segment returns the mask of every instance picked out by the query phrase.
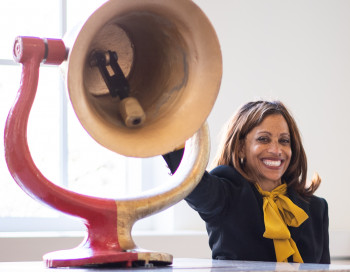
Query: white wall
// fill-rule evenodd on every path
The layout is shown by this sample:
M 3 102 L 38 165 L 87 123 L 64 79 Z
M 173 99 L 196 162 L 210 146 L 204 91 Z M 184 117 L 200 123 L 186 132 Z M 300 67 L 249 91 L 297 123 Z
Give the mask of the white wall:
M 344 0 L 229 0 L 195 0 L 215 26 L 222 47 L 223 61 L 223 77 L 221 91 L 209 119 L 212 138 L 212 154 L 216 153 L 217 137 L 222 125 L 241 104 L 256 98 L 267 98 L 280 99 L 289 107 L 299 126 L 308 158 L 309 166 L 309 179 L 315 171 L 319 173 L 323 181 L 317 195 L 325 197 L 329 202 L 330 229 L 338 231 L 350 231 L 350 217 L 347 209 L 350 205 L 349 197 L 350 185 L 350 178 L 348 173 L 350 148 L 350 124 L 349 120 L 350 80 L 350 1 Z

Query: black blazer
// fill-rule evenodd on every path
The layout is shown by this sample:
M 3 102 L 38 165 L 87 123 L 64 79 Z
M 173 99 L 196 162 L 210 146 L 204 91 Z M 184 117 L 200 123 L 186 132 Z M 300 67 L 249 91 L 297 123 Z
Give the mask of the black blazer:
M 276 261 L 273 240 L 262 237 L 265 229 L 262 206 L 263 198 L 252 183 L 244 179 L 232 166 L 219 166 L 209 173 L 205 172 L 200 182 L 191 194 L 185 199 L 192 208 L 196 210 L 205 222 L 209 238 L 209 244 L 212 250 L 212 258 L 217 259 L 245 260 L 260 261 Z M 328 208 L 327 203 L 324 199 L 314 196 L 306 200 L 302 198 L 292 189 L 288 188 L 287 193 L 292 202 L 304 210 L 309 217 L 303 224 L 296 228 L 289 227 L 290 232 L 305 263 L 330 263 L 328 224 Z M 179 151 L 176 157 L 165 157 L 171 171 L 175 172 L 182 155 Z

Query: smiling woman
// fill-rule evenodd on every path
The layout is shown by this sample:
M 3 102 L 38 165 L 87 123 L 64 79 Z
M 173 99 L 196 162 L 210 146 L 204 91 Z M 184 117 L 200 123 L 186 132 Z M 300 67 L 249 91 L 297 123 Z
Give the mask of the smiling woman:
M 274 114 L 268 116 L 257 126 L 248 133 L 245 139 L 242 143 L 241 150 L 239 155 L 242 166 L 245 170 L 245 172 L 257 182 L 264 191 L 271 191 L 282 183 L 282 177 L 289 166 L 292 153 L 290 142 L 290 136 L 288 125 L 283 116 L 279 114 Z
M 326 200 L 312 195 L 319 185 L 320 180 L 313 181 L 310 187 L 306 188 L 306 157 L 296 123 L 284 105 L 278 101 L 260 101 L 248 102 L 238 110 L 228 124 L 224 138 L 215 163 L 217 167 L 209 173 L 205 173 L 200 183 L 186 199 L 190 206 L 195 209 L 206 223 L 213 258 L 220 259 L 289 262 L 330 263 L 328 224 L 328 208 Z M 182 154 L 180 150 L 163 156 L 174 173 Z
M 303 196 L 307 196 L 312 195 L 319 186 L 321 179 L 315 174 L 310 186 L 306 188 L 307 168 L 307 161 L 299 130 L 295 121 L 285 106 L 279 101 L 257 101 L 250 102 L 242 106 L 229 122 L 220 148 L 217 156 L 214 162 L 214 166 L 225 165 L 231 165 L 235 167 L 240 174 L 248 180 L 256 182 L 264 188 L 270 191 L 283 182 L 293 186 L 298 193 Z

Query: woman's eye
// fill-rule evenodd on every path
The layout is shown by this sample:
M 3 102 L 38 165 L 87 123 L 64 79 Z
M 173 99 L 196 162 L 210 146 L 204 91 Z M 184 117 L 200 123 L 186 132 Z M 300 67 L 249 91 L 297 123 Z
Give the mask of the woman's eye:
M 258 142 L 264 143 L 268 143 L 269 142 L 269 138 L 264 136 L 260 136 L 262 137 L 258 137 L 257 141 L 258 139 Z
M 290 144 L 290 139 L 286 138 L 287 139 L 282 139 L 279 141 L 283 144 Z

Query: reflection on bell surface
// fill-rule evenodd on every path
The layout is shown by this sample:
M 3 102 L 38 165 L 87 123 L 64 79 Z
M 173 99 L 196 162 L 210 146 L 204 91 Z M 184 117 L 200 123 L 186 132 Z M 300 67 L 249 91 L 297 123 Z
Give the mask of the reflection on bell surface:
M 204 13 L 191 1 L 182 0 L 171 1 L 136 0 L 128 1 L 110 0 L 92 14 L 81 28 L 64 39 L 69 49 L 68 62 L 64 64 L 69 95 L 74 109 L 82 125 L 95 140 L 107 148 L 120 154 L 133 157 L 148 157 L 166 153 L 181 145 L 196 132 L 207 118 L 215 102 L 219 89 L 222 72 L 222 64 L 220 46 L 214 30 Z M 112 51 L 118 55 L 118 63 L 129 84 L 129 95 L 138 103 L 144 114 L 141 125 L 132 126 L 133 122 L 137 123 L 139 119 L 132 119 L 130 126 L 125 125 L 121 107 L 128 109 L 119 97 L 112 97 L 97 66 L 90 65 L 91 54 L 97 51 L 105 52 Z

